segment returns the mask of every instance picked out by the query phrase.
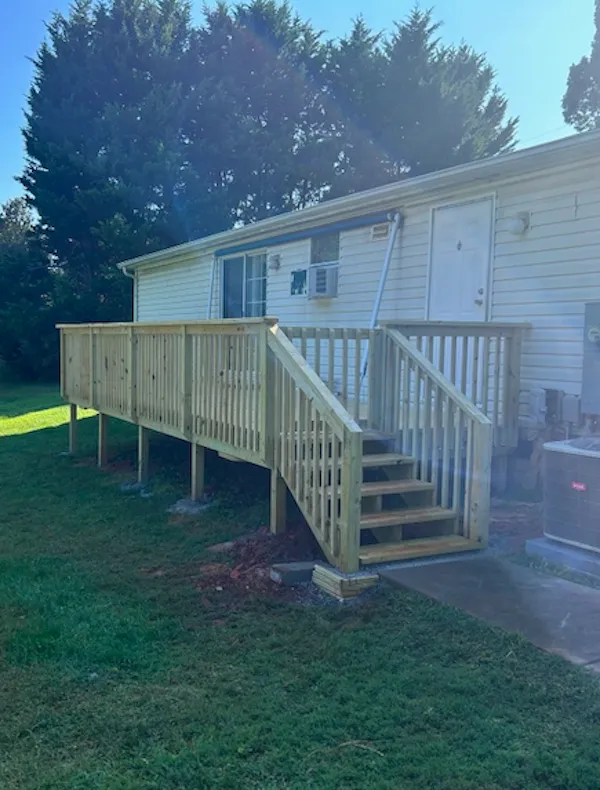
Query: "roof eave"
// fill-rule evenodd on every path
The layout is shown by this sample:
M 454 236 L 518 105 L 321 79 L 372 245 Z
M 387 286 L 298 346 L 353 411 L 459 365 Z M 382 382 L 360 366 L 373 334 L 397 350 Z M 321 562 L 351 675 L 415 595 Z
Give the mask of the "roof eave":
M 574 161 L 600 153 L 600 130 L 571 136 L 540 145 L 430 173 L 350 195 L 216 234 L 119 263 L 118 268 L 122 270 L 171 264 L 194 255 L 209 254 L 222 247 L 249 241 L 259 241 L 284 232 L 290 227 L 302 229 L 318 222 L 322 224 L 380 210 L 390 210 L 401 207 L 405 202 L 445 188 L 466 186 L 472 183 L 487 182 L 535 171 L 547 165 L 567 165 Z

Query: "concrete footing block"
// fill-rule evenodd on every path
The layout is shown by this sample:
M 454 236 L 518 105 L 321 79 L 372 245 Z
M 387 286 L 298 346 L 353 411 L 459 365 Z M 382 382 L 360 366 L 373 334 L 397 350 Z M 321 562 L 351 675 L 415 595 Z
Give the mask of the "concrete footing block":
M 555 565 L 565 567 L 572 571 L 585 574 L 600 579 L 600 554 L 564 544 L 544 537 L 528 540 L 525 547 L 527 555 L 538 559 L 542 559 Z
M 286 586 L 292 586 L 308 582 L 311 580 L 315 562 L 313 561 L 299 561 L 295 562 L 279 563 L 273 565 L 270 572 L 271 579 L 277 583 Z

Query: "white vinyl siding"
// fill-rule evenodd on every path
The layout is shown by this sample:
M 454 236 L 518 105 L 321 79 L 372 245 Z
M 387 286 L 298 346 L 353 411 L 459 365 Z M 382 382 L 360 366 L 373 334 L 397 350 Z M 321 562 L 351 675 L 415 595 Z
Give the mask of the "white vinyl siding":
M 431 211 L 434 207 L 483 198 L 495 192 L 496 209 L 492 266 L 490 320 L 497 321 L 531 322 L 533 328 L 523 342 L 522 388 L 555 388 L 580 395 L 581 381 L 584 302 L 600 300 L 600 158 L 573 168 L 545 169 L 540 175 L 481 184 L 442 193 L 437 198 L 399 206 L 403 218 L 395 245 L 379 316 L 380 320 L 425 319 Z M 311 238 L 270 247 L 267 255 L 280 255 L 280 269 L 267 269 L 267 315 L 278 317 L 283 325 L 368 327 L 387 246 L 387 239 L 372 241 L 372 226 L 368 226 L 340 232 L 339 297 L 326 300 L 310 300 L 304 295 L 291 295 L 291 272 L 310 267 Z M 139 272 L 137 293 L 138 321 L 206 318 L 212 255 L 206 254 L 202 258 Z M 531 226 L 521 237 L 509 233 L 510 220 L 523 211 L 530 214 Z M 211 318 L 221 316 L 221 265 L 216 267 Z
M 137 321 L 158 321 L 203 319 L 207 317 L 208 298 L 212 255 L 138 272 L 136 289 Z
M 581 393 L 584 307 L 586 302 L 600 299 L 600 163 L 573 168 L 568 172 L 546 173 L 522 183 L 500 186 L 497 192 L 497 204 L 492 321 L 528 321 L 533 325 L 523 342 L 522 373 L 522 388 L 557 388 L 573 394 Z M 507 229 L 508 220 L 520 212 L 530 212 L 530 227 L 522 237 L 512 236 Z

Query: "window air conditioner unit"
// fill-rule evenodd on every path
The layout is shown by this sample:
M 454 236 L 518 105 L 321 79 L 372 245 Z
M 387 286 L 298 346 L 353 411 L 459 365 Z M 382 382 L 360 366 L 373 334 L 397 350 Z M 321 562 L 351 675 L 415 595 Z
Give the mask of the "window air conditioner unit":
M 308 274 L 308 299 L 330 299 L 338 296 L 338 275 L 339 263 L 330 263 L 328 264 L 319 264 L 310 266 Z

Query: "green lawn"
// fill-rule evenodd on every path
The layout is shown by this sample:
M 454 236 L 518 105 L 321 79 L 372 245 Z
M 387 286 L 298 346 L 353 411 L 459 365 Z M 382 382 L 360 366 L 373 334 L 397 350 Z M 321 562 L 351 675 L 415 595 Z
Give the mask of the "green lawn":
M 196 519 L 169 518 L 164 508 L 186 492 L 182 466 L 170 442 L 153 448 L 169 466 L 156 480 L 149 499 L 122 493 L 119 484 L 135 446 L 132 428 L 111 422 L 112 447 L 120 459 L 111 472 L 99 472 L 90 461 L 95 448 L 96 418 L 81 421 L 81 459 L 60 456 L 67 445 L 66 413 L 53 389 L 0 388 L 0 788 L 36 790 L 232 790 L 289 788 L 475 790 L 558 788 L 597 790 L 600 785 L 600 691 L 595 678 L 510 636 L 491 630 L 466 616 L 410 594 L 384 590 L 359 608 L 341 609 L 293 605 L 276 598 L 250 596 L 241 601 L 224 590 L 199 591 L 192 582 L 201 562 L 212 562 L 204 547 L 261 526 L 266 516 L 262 477 L 240 466 L 231 466 L 231 490 L 221 481 L 220 504 Z

